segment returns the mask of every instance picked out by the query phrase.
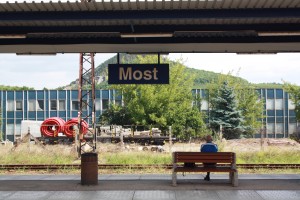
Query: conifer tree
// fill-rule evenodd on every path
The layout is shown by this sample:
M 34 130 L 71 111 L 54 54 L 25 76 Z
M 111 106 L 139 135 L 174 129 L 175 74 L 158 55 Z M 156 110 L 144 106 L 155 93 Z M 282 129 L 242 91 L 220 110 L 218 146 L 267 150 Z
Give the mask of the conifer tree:
M 220 128 L 220 126 L 222 126 L 223 132 L 223 137 L 227 139 L 235 139 L 239 138 L 244 129 L 242 126 L 242 124 L 244 120 L 241 114 L 241 110 L 238 109 L 238 107 L 236 97 L 233 89 L 229 86 L 227 81 L 225 81 L 222 85 L 218 92 L 218 95 L 214 96 L 211 100 L 211 105 L 212 107 L 210 115 L 211 116 L 210 125 L 213 130 L 217 132 Z

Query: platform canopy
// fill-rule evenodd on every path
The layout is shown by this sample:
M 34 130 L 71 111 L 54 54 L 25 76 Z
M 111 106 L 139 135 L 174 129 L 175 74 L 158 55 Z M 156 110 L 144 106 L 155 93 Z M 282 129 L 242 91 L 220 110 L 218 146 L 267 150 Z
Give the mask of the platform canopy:
M 14 53 L 25 54 L 46 53 L 113 52 L 139 53 L 210 52 L 262 53 L 291 52 L 300 52 L 300 0 L 150 0 L 117 0 L 101 0 L 91 0 L 90 2 L 72 1 L 30 1 L 0 3 L 0 53 Z

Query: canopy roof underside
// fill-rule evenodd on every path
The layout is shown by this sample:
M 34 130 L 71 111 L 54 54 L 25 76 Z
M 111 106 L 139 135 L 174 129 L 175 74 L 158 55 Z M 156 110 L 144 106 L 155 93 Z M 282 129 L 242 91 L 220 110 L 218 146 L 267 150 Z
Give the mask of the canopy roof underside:
M 221 52 L 254 53 L 300 52 L 300 1 L 296 0 L 185 0 L 169 1 L 164 0 L 158 1 L 103 1 L 82 2 L 54 1 L 42 2 L 0 3 L 0 53 L 18 53 L 22 54 L 51 53 L 108 52 L 146 53 L 199 52 Z

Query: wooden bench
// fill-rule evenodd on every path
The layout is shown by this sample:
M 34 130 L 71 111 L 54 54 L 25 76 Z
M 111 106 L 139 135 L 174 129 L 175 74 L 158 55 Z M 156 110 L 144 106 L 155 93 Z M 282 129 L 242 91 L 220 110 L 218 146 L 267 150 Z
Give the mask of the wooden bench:
M 213 153 L 191 152 L 173 152 L 173 158 L 172 181 L 172 185 L 175 186 L 177 185 L 177 172 L 229 172 L 229 177 L 230 181 L 234 187 L 238 186 L 238 172 L 236 168 L 236 157 L 235 153 L 231 152 L 219 152 Z M 185 167 L 183 163 L 194 163 L 197 165 L 194 167 Z M 218 163 L 212 166 L 203 165 L 203 163 Z

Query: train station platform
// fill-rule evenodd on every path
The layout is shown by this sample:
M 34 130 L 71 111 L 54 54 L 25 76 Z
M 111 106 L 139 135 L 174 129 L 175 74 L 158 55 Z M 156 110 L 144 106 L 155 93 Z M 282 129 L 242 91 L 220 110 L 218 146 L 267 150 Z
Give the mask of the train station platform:
M 232 187 L 229 181 L 227 174 L 212 174 L 209 182 L 203 180 L 205 174 L 188 174 L 184 176 L 182 174 L 178 174 L 177 188 L 171 185 L 171 175 L 149 174 L 138 175 L 128 174 L 111 174 L 109 175 L 99 175 L 99 184 L 94 186 L 82 186 L 80 183 L 80 175 L 0 175 L 0 199 L 3 200 L 58 200 L 62 199 L 83 200 L 103 200 L 101 199 L 110 200 L 137 200 L 141 199 L 146 200 L 191 200 L 195 199 L 216 200 L 276 200 L 300 200 L 300 174 L 239 174 L 239 187 Z

